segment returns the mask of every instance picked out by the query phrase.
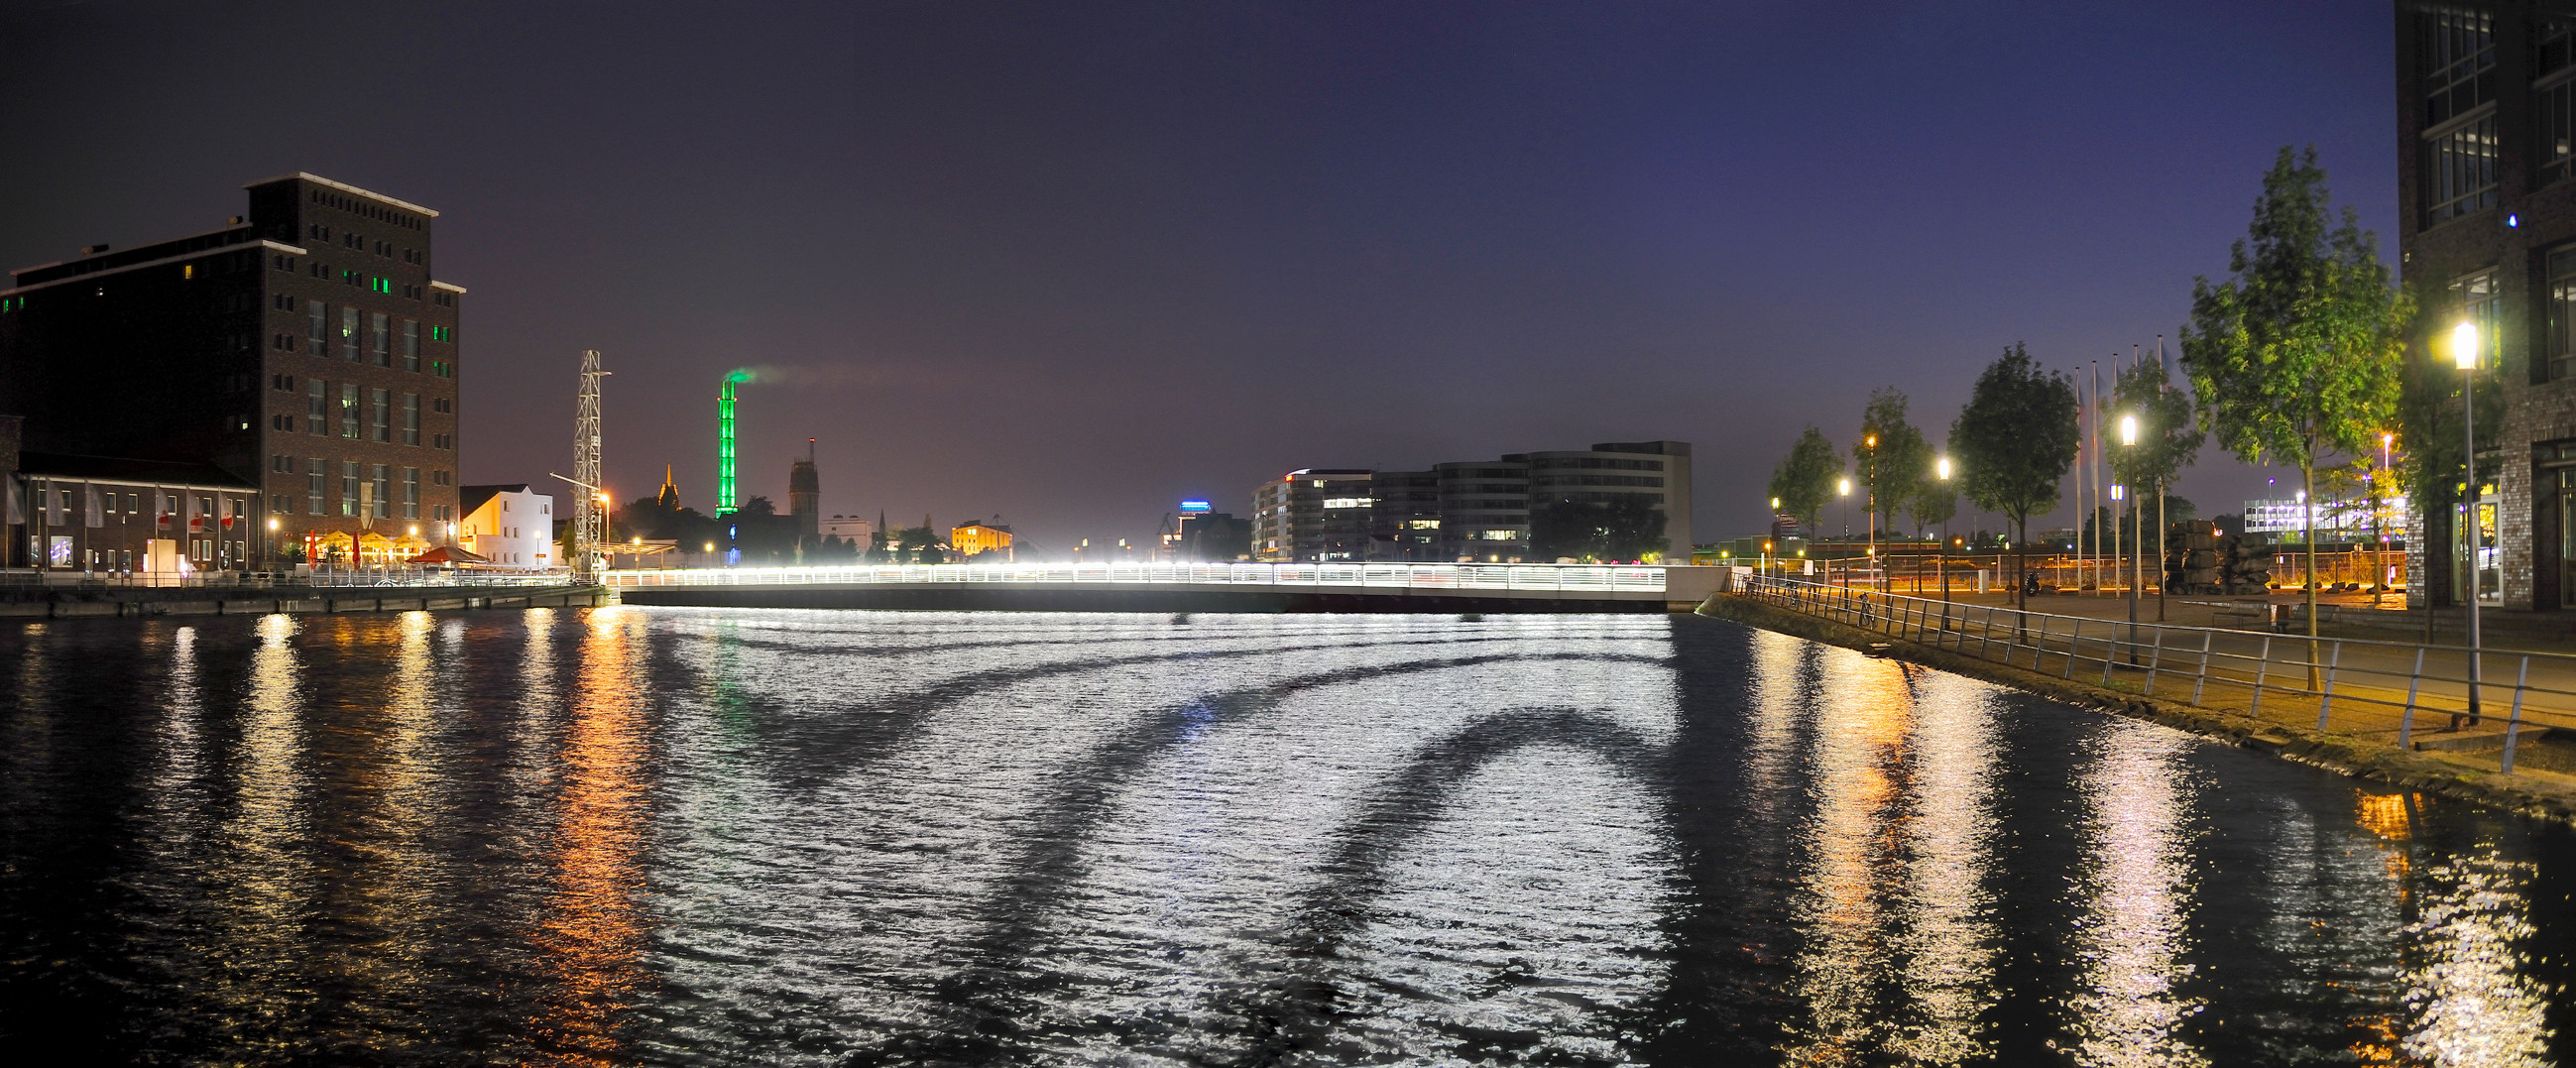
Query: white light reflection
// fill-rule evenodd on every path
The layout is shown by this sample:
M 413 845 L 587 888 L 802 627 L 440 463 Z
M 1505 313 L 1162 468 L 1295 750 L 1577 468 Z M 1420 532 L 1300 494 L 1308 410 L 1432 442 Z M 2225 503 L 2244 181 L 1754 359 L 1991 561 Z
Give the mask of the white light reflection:
M 1907 822 L 1908 855 L 1900 909 L 1904 923 L 1896 939 L 1904 960 L 1901 973 L 1907 1003 L 1890 1040 L 1890 1052 L 1916 1063 L 1953 1064 L 1984 1057 L 1991 1051 L 1979 1017 L 1999 997 L 1994 985 L 1998 938 L 1992 899 L 1986 886 L 1995 822 L 1993 803 L 1999 746 L 1993 735 L 1996 689 L 1958 677 L 1927 672 L 1919 676 L 1911 771 L 1912 818 Z
M 2416 942 L 2408 971 L 2405 999 L 2413 1020 L 2402 1046 L 2405 1053 L 2425 1064 L 2440 1066 L 2537 1066 L 2550 1064 L 2546 1016 L 2548 992 L 2529 977 L 2531 958 L 2525 947 L 2537 931 L 2527 918 L 2530 904 L 2524 891 L 2536 874 L 2531 863 L 2504 861 L 2492 845 L 2420 871 L 2421 913 L 2405 933 Z
M 1803 890 L 1791 916 L 1805 938 L 1789 986 L 1806 1008 L 1806 1019 L 1792 1022 L 1784 1060 L 1793 1064 L 1848 1064 L 1880 1046 L 1886 1020 L 1876 997 L 1892 963 L 1885 915 L 1895 845 L 1890 825 L 1897 817 L 1898 785 L 1891 775 L 1911 726 L 1912 702 L 1901 666 L 1843 649 L 1826 649 L 1822 672 L 1836 681 L 1817 711 L 1812 762 L 1816 808 L 1805 837 L 1810 857 L 1801 874 Z
M 2114 1068 L 2208 1064 L 2207 1058 L 2183 1039 L 2184 1024 L 2203 1006 L 2175 989 L 2193 970 L 2185 960 L 2190 907 L 2183 823 L 2191 804 L 2179 763 L 2194 739 L 2168 728 L 2117 720 L 2098 732 L 2098 755 L 2078 783 L 2092 810 L 2087 846 L 2090 876 L 2076 887 L 2086 906 L 2076 943 L 2085 968 L 2073 999 L 2076 1063 Z

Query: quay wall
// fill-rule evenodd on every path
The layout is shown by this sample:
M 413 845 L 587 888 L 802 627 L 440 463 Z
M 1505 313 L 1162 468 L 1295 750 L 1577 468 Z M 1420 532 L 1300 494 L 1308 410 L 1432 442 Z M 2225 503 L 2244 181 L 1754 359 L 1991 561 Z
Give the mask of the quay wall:
M 273 613 L 322 614 L 432 610 L 557 608 L 595 606 L 614 602 L 602 586 L 531 587 L 331 587 L 279 586 L 270 588 L 187 587 L 100 589 L 0 589 L 0 618 L 51 618 L 269 614 Z

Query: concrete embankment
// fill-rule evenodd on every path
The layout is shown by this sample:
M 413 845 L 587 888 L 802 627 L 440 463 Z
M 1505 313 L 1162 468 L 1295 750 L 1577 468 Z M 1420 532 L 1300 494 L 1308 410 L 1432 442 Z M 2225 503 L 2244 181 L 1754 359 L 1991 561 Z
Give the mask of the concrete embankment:
M 1265 586 L 1220 586 L 1206 587 L 1091 584 L 925 583 L 833 586 L 641 586 L 620 588 L 620 601 L 625 604 L 706 607 L 872 609 L 959 611 L 1266 613 L 1571 613 L 1666 612 L 1670 606 L 1660 595 L 1629 599 L 1543 591 L 1498 591 L 1484 595 L 1396 590 L 1337 591 Z
M 598 586 L 514 587 L 341 587 L 281 586 L 270 588 L 183 587 L 19 589 L 0 590 L 0 618 L 138 617 L 176 615 L 312 614 L 592 606 L 610 603 L 608 591 Z
M 1979 679 L 2091 710 L 2153 721 L 2229 743 L 2270 752 L 2292 761 L 2399 788 L 2473 801 L 2538 817 L 2576 824 L 2576 781 L 2546 772 L 2506 774 L 2464 766 L 2432 753 L 2409 751 L 2367 739 L 2300 728 L 2296 725 L 2252 718 L 2235 712 L 2146 697 L 1979 659 L 1726 594 L 1718 594 L 1700 605 L 1699 614 L 1886 656 L 1946 672 Z

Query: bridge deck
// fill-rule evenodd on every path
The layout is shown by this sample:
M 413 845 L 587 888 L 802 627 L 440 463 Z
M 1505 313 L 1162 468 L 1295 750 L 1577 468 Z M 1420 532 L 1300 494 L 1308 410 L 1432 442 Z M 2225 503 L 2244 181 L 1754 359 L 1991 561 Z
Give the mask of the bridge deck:
M 927 565 L 790 568 L 741 568 L 610 572 L 606 582 L 626 603 L 674 605 L 1058 611 L 1324 612 L 1659 612 L 1692 608 L 1714 588 L 1714 576 L 1692 574 L 1675 584 L 1666 572 L 1715 572 L 1722 569 L 1591 565 L 1233 564 L 1229 565 Z

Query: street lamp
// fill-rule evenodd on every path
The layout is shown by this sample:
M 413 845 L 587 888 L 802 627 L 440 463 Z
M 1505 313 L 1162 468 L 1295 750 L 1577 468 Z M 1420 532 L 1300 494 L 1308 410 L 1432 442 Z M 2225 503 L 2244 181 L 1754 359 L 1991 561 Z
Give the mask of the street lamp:
M 1950 546 L 1949 519 L 1945 513 L 1943 538 L 1936 553 L 1936 573 L 1938 571 L 1944 605 L 1943 627 L 1947 627 L 1947 605 L 1950 599 L 1950 588 L 1946 570 L 1946 553 Z M 1952 462 L 1947 456 L 1936 458 L 1935 470 L 1937 481 L 1948 482 L 1952 474 Z
M 1837 495 L 1848 498 L 1852 491 L 1852 484 L 1849 477 L 1840 477 L 1837 483 Z M 1849 589 L 1849 566 L 1847 560 L 1844 570 L 1844 588 Z M 1844 531 L 1846 551 L 1847 552 L 1848 525 Z M 1830 567 L 1830 558 L 1827 565 Z M 1830 585 L 1830 573 L 1828 576 Z
M 2143 580 L 2143 530 L 2136 530 L 2138 559 L 2130 569 L 2132 573 L 2126 594 L 2129 628 L 2130 658 L 2134 665 L 2139 587 Z M 2134 448 L 2137 442 L 2139 423 L 2134 413 L 2121 416 L 2119 424 L 2119 436 L 2124 458 L 2135 464 Z M 2124 499 L 2120 486 L 2115 486 L 2114 541 L 2115 559 L 2119 557 L 2117 523 L 2119 516 L 2119 502 Z M 2135 509 L 2131 514 L 2137 519 L 2143 519 L 2143 509 Z
M 2468 592 L 2466 617 L 2469 648 L 2467 723 L 2475 724 L 2480 720 L 2481 648 L 2477 555 L 2478 522 L 2474 446 L 2473 374 L 2480 362 L 2480 339 L 2476 324 L 2463 320 L 2453 330 L 2452 343 L 2455 366 L 2462 372 L 2464 424 L 2464 495 L 2470 500 L 2464 514 L 2464 543 L 2467 547 L 2465 573 Z M 2463 723 L 2455 715 L 2452 725 L 2455 731 Z

